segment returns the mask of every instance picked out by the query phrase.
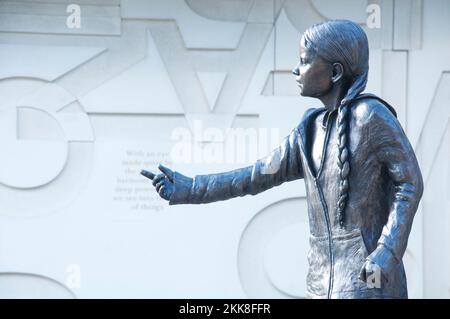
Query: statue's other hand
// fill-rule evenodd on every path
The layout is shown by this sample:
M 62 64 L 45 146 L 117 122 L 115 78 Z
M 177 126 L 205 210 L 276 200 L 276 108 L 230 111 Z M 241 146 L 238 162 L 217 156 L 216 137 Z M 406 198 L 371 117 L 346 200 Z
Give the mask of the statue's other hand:
M 359 278 L 361 280 L 367 284 L 368 288 L 382 288 L 388 281 L 385 275 L 384 271 L 381 266 L 375 263 L 370 260 L 366 260 L 362 267 L 360 271 Z
M 158 174 L 155 174 L 151 172 L 144 170 L 142 170 L 140 174 L 152 180 L 153 185 L 160 196 L 162 198 L 166 200 L 170 200 L 174 190 L 173 177 L 173 171 L 170 169 L 160 164 L 158 167 L 162 173 Z
M 379 244 L 375 250 L 367 257 L 365 262 L 361 269 L 359 279 L 360 279 L 368 284 L 369 288 L 379 288 L 387 283 L 390 274 L 395 273 L 395 269 L 401 261 L 395 257 L 391 250 L 387 248 L 384 244 Z

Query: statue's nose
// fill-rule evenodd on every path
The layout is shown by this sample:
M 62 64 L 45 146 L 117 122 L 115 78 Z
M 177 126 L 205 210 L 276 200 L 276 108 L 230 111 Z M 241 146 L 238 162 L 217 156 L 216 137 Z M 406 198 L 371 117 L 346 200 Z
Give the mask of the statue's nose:
M 297 76 L 301 75 L 299 74 L 299 70 L 298 66 L 293 69 L 292 70 L 293 75 Z

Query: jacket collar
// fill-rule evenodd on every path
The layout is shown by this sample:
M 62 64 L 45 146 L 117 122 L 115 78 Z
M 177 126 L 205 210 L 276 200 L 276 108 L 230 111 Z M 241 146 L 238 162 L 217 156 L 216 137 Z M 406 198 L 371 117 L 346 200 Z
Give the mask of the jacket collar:
M 397 116 L 397 114 L 394 108 L 387 102 L 381 98 L 373 94 L 369 93 L 362 93 L 364 94 L 360 94 L 354 98 L 351 102 L 352 103 L 357 100 L 359 100 L 365 98 L 371 98 L 375 99 L 379 101 L 387 107 L 396 118 Z
M 304 115 L 301 122 L 298 127 L 298 130 L 300 134 L 301 146 L 301 148 L 303 152 L 306 159 L 308 168 L 311 173 L 312 173 L 312 166 L 311 159 L 308 152 L 309 148 L 307 144 L 309 142 L 307 138 L 308 137 L 307 133 L 306 133 L 310 126 L 312 121 L 316 118 L 317 115 L 321 113 L 326 111 L 326 108 L 322 107 L 320 108 L 312 108 L 307 110 Z

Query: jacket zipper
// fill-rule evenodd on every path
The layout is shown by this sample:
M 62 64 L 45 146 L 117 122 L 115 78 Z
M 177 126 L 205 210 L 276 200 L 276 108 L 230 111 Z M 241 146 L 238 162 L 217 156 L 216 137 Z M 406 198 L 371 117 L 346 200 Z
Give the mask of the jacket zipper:
M 331 299 L 332 292 L 333 288 L 334 272 L 334 257 L 332 249 L 333 245 L 332 244 L 332 236 L 331 225 L 329 215 L 322 189 L 319 183 L 318 178 L 320 177 L 323 167 L 326 156 L 327 144 L 328 144 L 330 127 L 330 123 L 331 113 L 327 119 L 327 129 L 324 141 L 324 144 L 322 154 L 322 158 L 321 163 L 317 175 L 314 179 L 315 184 L 318 191 L 321 203 L 324 212 L 326 223 L 328 236 L 328 240 L 330 264 L 330 271 L 328 289 L 327 294 L 327 298 Z
M 321 188 L 318 182 L 317 178 L 315 178 L 314 181 L 317 189 L 319 193 L 320 199 L 324 213 L 327 226 L 328 238 L 329 253 L 330 263 L 330 272 L 328 290 L 327 294 L 327 298 L 330 299 L 331 297 L 333 287 L 334 267 L 334 256 L 332 252 L 332 235 L 329 217 L 328 210 L 326 206 L 324 196 Z

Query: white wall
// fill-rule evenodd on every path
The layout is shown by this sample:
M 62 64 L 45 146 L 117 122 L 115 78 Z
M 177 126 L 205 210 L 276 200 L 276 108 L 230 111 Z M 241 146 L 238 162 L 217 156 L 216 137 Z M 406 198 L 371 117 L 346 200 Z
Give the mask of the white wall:
M 168 206 L 137 173 L 143 167 L 154 170 L 160 161 L 188 175 L 221 171 L 249 164 L 272 148 L 297 124 L 306 108 L 319 105 L 316 100 L 300 98 L 290 71 L 297 64 L 299 35 L 311 24 L 328 19 L 345 18 L 359 22 L 368 33 L 371 51 L 369 84 L 367 90 L 383 97 L 394 105 L 419 158 L 426 182 L 425 195 L 414 225 L 405 259 L 410 296 L 448 298 L 450 294 L 450 276 L 442 270 L 450 268 L 449 208 L 450 204 L 449 129 L 450 73 L 450 2 L 445 0 L 388 0 L 372 1 L 350 0 L 99 0 L 1 0 L 0 5 L 0 217 L 0 297 L 54 296 L 61 297 L 239 298 L 256 297 L 304 297 L 308 240 L 305 190 L 302 180 L 288 183 L 259 195 L 206 205 Z M 177 133 L 193 133 L 192 143 L 197 147 L 191 155 L 191 163 L 179 163 L 171 156 L 178 146 Z M 367 28 L 367 5 L 374 3 L 381 7 L 381 28 Z M 81 7 L 80 28 L 68 28 L 66 7 L 74 1 Z M 224 160 L 220 152 L 234 139 L 233 134 L 224 134 L 230 129 L 248 128 L 247 137 L 225 151 L 232 157 Z

